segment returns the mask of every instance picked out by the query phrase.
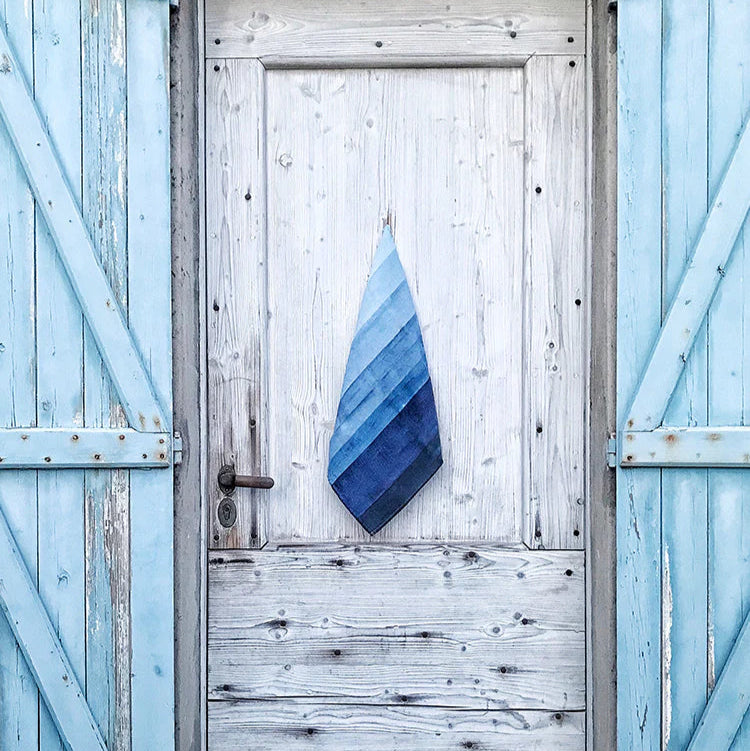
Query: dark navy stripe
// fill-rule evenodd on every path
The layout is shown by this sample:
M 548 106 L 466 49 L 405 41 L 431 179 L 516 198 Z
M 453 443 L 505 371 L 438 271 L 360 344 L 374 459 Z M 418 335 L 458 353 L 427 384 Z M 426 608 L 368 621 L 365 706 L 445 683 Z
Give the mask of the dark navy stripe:
M 374 392 L 375 409 L 358 425 L 353 425 L 353 433 L 329 460 L 329 481 L 336 478 L 363 452 L 386 425 L 396 416 L 427 381 L 429 377 L 426 363 L 423 359 L 404 377 L 400 383 L 392 387 L 383 400 L 383 392 Z
M 420 453 L 412 463 L 392 485 L 360 516 L 358 520 L 370 534 L 375 534 L 398 513 L 427 482 L 432 477 L 442 464 L 441 447 L 440 440 L 437 435 Z
M 338 477 L 331 483 L 338 495 L 356 516 L 365 511 L 402 473 L 414 460 L 424 447 L 438 435 L 437 419 L 425 419 L 425 415 L 436 415 L 432 387 L 429 379 L 403 409 L 378 435 L 361 455 Z

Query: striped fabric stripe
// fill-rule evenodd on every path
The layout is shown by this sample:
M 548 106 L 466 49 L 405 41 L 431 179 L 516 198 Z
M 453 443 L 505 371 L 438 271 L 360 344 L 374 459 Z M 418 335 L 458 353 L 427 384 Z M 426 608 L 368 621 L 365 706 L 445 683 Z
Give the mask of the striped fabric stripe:
M 386 225 L 378 246 L 363 299 L 346 369 L 336 421 L 329 449 L 328 479 L 340 499 L 369 533 L 374 534 L 396 515 L 441 466 L 442 458 L 435 403 L 422 339 L 413 302 L 390 228 Z

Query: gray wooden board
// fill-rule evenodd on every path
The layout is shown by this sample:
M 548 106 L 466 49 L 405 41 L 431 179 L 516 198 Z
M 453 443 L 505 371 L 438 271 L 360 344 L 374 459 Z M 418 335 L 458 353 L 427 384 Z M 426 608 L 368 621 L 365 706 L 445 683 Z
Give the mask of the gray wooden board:
M 252 0 L 209 0 L 206 4 L 206 51 L 208 57 L 256 57 L 268 64 L 291 65 L 347 62 L 374 65 L 414 58 L 424 61 L 454 58 L 474 62 L 503 55 L 525 57 L 536 54 L 582 54 L 585 42 L 585 0 L 453 0 L 449 3 L 442 0 L 346 0 L 321 6 L 308 0 L 275 0 L 271 3 Z
M 282 748 L 286 751 L 308 750 L 337 751 L 344 749 L 377 749 L 381 751 L 464 751 L 469 748 L 478 751 L 552 751 L 583 751 L 585 744 L 583 712 L 511 711 L 458 711 L 436 707 L 391 706 L 387 707 L 348 706 L 319 704 L 313 705 L 287 701 L 269 702 L 236 701 L 232 702 L 209 702 L 209 748 L 213 751 L 276 751 Z
M 583 553 L 576 551 L 533 551 L 459 545 L 275 547 L 257 551 L 212 552 L 209 563 L 209 697 L 266 699 L 296 697 L 338 702 L 448 706 L 459 708 L 515 708 L 579 710 L 584 707 L 584 672 Z

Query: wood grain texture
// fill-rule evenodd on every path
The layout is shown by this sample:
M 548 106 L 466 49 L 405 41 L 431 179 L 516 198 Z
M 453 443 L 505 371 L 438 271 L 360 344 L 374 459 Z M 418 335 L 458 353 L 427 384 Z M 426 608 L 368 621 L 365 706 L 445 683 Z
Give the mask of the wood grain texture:
M 586 365 L 588 358 L 586 346 L 584 294 L 588 279 L 588 257 L 586 246 L 586 179 L 585 70 L 583 57 L 534 57 L 526 65 L 526 147 L 528 155 L 526 185 L 528 224 L 526 239 L 528 289 L 526 298 L 527 310 L 528 349 L 526 356 L 528 374 L 530 478 L 524 538 L 529 546 L 556 548 L 583 548 L 583 537 L 586 415 Z
M 462 751 L 466 749 L 480 749 L 488 751 L 516 751 L 520 746 L 529 751 L 582 751 L 586 745 L 582 714 L 574 712 L 494 711 L 452 711 L 446 708 L 341 706 L 299 704 L 288 702 L 209 702 L 209 747 L 214 751 L 233 751 L 252 747 L 256 751 L 319 749 L 323 751 L 338 751 L 345 748 L 376 748 L 380 751 Z
M 264 544 L 267 532 L 263 510 L 267 502 L 268 492 L 251 490 L 237 492 L 238 513 L 236 526 L 228 530 L 218 523 L 217 508 L 222 496 L 215 480 L 221 465 L 234 464 L 239 474 L 267 474 L 270 470 L 267 438 L 269 431 L 266 377 L 262 355 L 266 348 L 267 298 L 265 136 L 265 71 L 258 61 L 218 61 L 207 72 L 206 137 L 207 160 L 206 185 L 208 332 L 209 383 L 208 387 L 210 530 L 212 547 L 258 547 Z M 296 376 L 291 372 L 279 375 Z
M 326 480 L 327 451 L 347 355 L 382 216 L 389 214 L 419 316 L 437 405 L 445 466 L 397 518 L 378 535 L 382 539 L 460 539 L 519 540 L 522 497 L 522 373 L 512 360 L 521 349 L 522 209 L 522 113 L 521 70 L 298 72 L 268 73 L 268 162 L 269 197 L 268 328 L 268 421 L 274 426 L 267 467 L 276 479 L 268 539 L 360 539 L 366 536 L 331 491 Z M 288 305 L 290 284 L 298 304 Z
M 708 491 L 706 470 L 666 469 L 662 471 L 662 748 L 666 751 L 685 750 L 705 704 L 708 636 L 707 609 L 708 584 L 707 527 Z M 709 0 L 687 2 L 664 0 L 663 12 L 670 28 L 663 41 L 662 138 L 663 173 L 666 186 L 663 211 L 664 275 L 662 309 L 666 310 L 674 297 L 694 241 L 709 209 L 706 182 L 708 163 L 708 88 L 694 83 L 708 77 L 708 54 Z M 707 421 L 707 328 L 704 321 L 664 418 L 667 425 L 705 425 Z M 634 450 L 626 439 L 627 452 Z
M 34 200 L 11 139 L 4 126 L 0 122 L 0 178 L 3 188 L 0 192 L 0 315 L 0 381 L 5 384 L 7 397 L 0 401 L 0 425 L 5 426 L 30 426 L 36 423 L 36 361 Z M 4 616 L 0 622 L 0 747 L 9 751 L 24 751 L 38 748 L 38 694 L 34 680 Z M 36 499 L 37 481 L 36 472 L 10 470 L 0 472 L 0 505 L 32 577 L 36 578 L 38 544 Z M 0 20 L 14 48 L 20 68 L 28 80 L 33 72 L 32 4 L 21 2 L 5 2 Z M 30 504 L 17 502 L 19 498 L 33 500 Z
M 128 310 L 127 201 L 127 94 L 125 0 L 102 0 L 95 5 L 81 3 L 81 48 L 83 81 L 81 100 L 83 123 L 82 151 L 83 167 L 82 211 L 101 263 L 116 298 L 123 310 Z M 86 621 L 86 685 L 88 702 L 110 750 L 127 751 L 130 745 L 130 484 L 128 471 L 87 470 L 85 476 Z M 88 428 L 126 427 L 127 419 L 91 332 L 84 327 L 84 421 Z
M 38 476 L 38 586 L 40 595 L 79 684 L 86 685 L 86 643 L 85 612 L 81 605 L 85 601 L 84 494 L 84 472 L 75 470 L 67 471 L 50 470 Z M 81 309 L 41 207 L 37 201 L 36 223 L 37 361 L 37 423 L 39 427 L 83 425 L 83 318 Z M 38 1 L 34 3 L 35 99 L 74 198 L 80 202 L 82 173 L 81 153 L 82 123 L 80 104 L 80 9 L 78 3 L 50 6 Z M 41 704 L 39 721 L 39 751 L 51 751 L 61 746 L 56 724 L 47 708 Z
M 709 624 L 708 687 L 712 689 L 727 660 L 750 608 L 750 524 L 745 513 L 750 495 L 750 478 L 744 470 L 709 470 L 708 488 Z M 746 223 L 738 238 L 724 278 L 709 311 L 708 326 L 710 334 L 708 373 L 709 425 L 748 425 L 750 421 L 748 397 L 750 382 L 750 343 L 748 339 L 750 320 L 747 281 L 750 277 L 750 231 Z M 708 90 L 710 113 L 708 151 L 708 195 L 714 199 L 719 186 L 719 180 L 735 147 L 742 124 L 750 119 L 750 50 L 746 42 L 750 29 L 750 6 L 723 0 L 713 0 L 711 4 L 708 73 Z M 750 747 L 750 717 L 746 716 L 730 748 L 735 751 Z
M 246 0 L 209 0 L 206 4 L 206 49 L 208 57 L 255 57 L 270 65 L 341 64 L 385 65 L 416 59 L 425 62 L 450 59 L 472 62 L 496 59 L 503 55 L 521 58 L 543 54 L 581 54 L 585 49 L 585 2 L 581 0 L 533 0 L 525 2 L 514 0 L 460 0 L 448 4 L 437 0 L 386 1 L 310 3 L 303 0 L 282 0 L 271 3 Z
M 653 115 L 661 109 L 662 3 L 651 0 L 631 0 L 618 6 L 618 251 L 617 382 L 618 426 L 623 426 L 630 401 L 661 324 L 662 262 L 661 254 L 662 222 L 661 121 Z M 661 581 L 661 475 L 659 469 L 617 470 L 617 612 L 618 748 L 629 751 L 657 751 L 661 746 Z
M 434 705 L 470 708 L 524 708 L 580 710 L 584 705 L 583 558 L 581 552 L 534 552 L 497 548 L 438 545 L 398 547 L 329 545 L 211 553 L 209 575 L 209 697 L 271 699 L 285 696 L 339 702 Z
M 127 42 L 128 181 L 127 186 L 129 295 L 129 323 L 157 397 L 167 416 L 166 430 L 172 431 L 172 372 L 169 91 L 169 5 L 142 0 L 127 0 L 126 34 Z M 155 748 L 168 749 L 174 747 L 174 530 L 173 468 L 131 471 L 130 506 L 131 751 L 150 751 Z

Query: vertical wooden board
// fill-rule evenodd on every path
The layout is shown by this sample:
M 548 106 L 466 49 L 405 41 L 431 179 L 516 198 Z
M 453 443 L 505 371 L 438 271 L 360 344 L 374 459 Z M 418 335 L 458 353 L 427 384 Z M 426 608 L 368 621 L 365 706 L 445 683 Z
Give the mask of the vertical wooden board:
M 265 126 L 264 103 L 265 71 L 259 61 L 216 60 L 206 70 L 207 155 L 206 196 L 208 277 L 209 443 L 210 544 L 215 547 L 260 547 L 266 541 L 261 509 L 271 500 L 267 491 L 240 490 L 234 494 L 238 512 L 236 524 L 230 530 L 220 525 L 216 511 L 222 497 L 215 480 L 221 466 L 231 462 L 241 474 L 273 474 L 275 469 L 269 462 L 267 443 L 270 416 L 267 411 L 264 362 L 266 318 Z M 278 427 L 271 432 L 278 437 Z
M 630 0 L 619 5 L 618 69 L 619 79 L 618 112 L 618 367 L 617 372 L 618 424 L 621 428 L 643 367 L 661 324 L 661 117 L 661 3 L 650 0 Z M 660 473 L 659 469 L 617 470 L 617 507 L 618 747 L 624 751 L 655 751 L 661 747 L 661 638 L 659 613 L 661 608 L 660 523 Z
M 40 595 L 79 682 L 85 682 L 84 537 L 83 471 L 49 471 L 40 473 L 38 479 L 38 583 Z M 36 222 L 37 328 L 37 423 L 40 427 L 81 426 L 83 422 L 83 320 L 81 310 L 41 213 L 37 210 Z M 51 5 L 37 0 L 34 4 L 34 88 L 35 98 L 74 195 L 81 200 L 80 16 L 78 4 Z M 40 703 L 39 746 L 41 751 L 62 748 L 57 729 L 45 705 Z
M 682 751 L 688 744 L 706 701 L 707 614 L 707 470 L 665 469 L 662 474 L 662 748 Z M 707 87 L 696 83 L 708 80 L 708 0 L 664 0 L 662 131 L 664 190 L 664 276 L 662 310 L 667 309 L 676 291 L 693 244 L 708 211 L 706 183 L 708 171 L 708 110 Z M 667 425 L 705 425 L 707 420 L 707 326 L 702 326 L 664 418 Z
M 476 538 L 508 541 L 520 539 L 522 430 L 521 371 L 513 360 L 522 347 L 521 315 L 523 122 L 522 75 L 519 69 L 433 70 L 270 71 L 267 78 L 267 167 L 268 173 L 269 421 L 274 427 L 269 445 L 269 466 L 277 481 L 270 539 L 360 539 L 365 536 L 328 486 L 326 476 L 329 442 L 358 309 L 383 220 L 390 220 L 418 313 L 437 402 L 445 466 L 380 535 L 382 539 Z
M 171 416 L 171 283 L 169 205 L 168 16 L 168 5 L 136 0 L 127 6 L 128 136 L 128 248 L 130 296 L 130 324 L 142 352 L 159 399 L 169 420 Z M 132 748 L 136 751 L 162 746 L 171 747 L 174 738 L 173 633 L 173 606 L 172 471 L 131 471 L 131 518 Z
M 529 410 L 528 421 L 530 476 L 524 538 L 528 546 L 552 548 L 582 548 L 584 544 L 583 527 L 584 504 L 584 441 L 586 421 L 586 348 L 584 294 L 586 287 L 587 253 L 585 239 L 585 204 L 586 186 L 585 65 L 581 56 L 532 57 L 526 65 L 527 232 L 526 249 L 528 349 L 526 363 Z
M 127 265 L 127 156 L 125 0 L 103 0 L 95 6 L 81 3 L 82 85 L 83 132 L 82 141 L 83 175 L 83 215 L 118 303 L 127 311 L 128 270 Z M 89 470 L 85 475 L 86 599 L 86 687 L 89 704 L 110 749 L 129 749 L 130 684 L 129 603 L 129 474 L 125 471 Z M 84 414 L 86 427 L 127 426 L 126 419 L 91 332 L 84 327 L 84 362 L 85 384 Z
M 708 680 L 710 689 L 720 673 L 747 613 L 750 600 L 750 529 L 745 510 L 750 493 L 750 477 L 741 470 L 709 470 L 709 624 L 710 644 Z M 750 236 L 746 225 L 737 242 L 733 255 L 709 312 L 709 423 L 715 425 L 748 425 L 750 410 L 746 396 L 750 374 L 750 343 L 747 338 L 750 308 L 747 302 L 746 280 L 750 277 Z M 750 6 L 730 0 L 711 0 L 709 63 L 709 195 L 713 196 L 718 188 L 718 180 L 735 146 L 740 128 L 750 114 L 750 49 L 747 42 L 750 31 Z M 738 751 L 750 745 L 750 720 L 746 717 L 731 749 Z
M 128 216 L 129 324 L 147 366 L 157 397 L 170 424 L 162 427 L 171 431 L 171 294 L 168 52 L 169 42 L 169 5 L 148 0 L 127 0 L 126 39 L 128 150 L 127 212 Z M 174 701 L 173 518 L 173 474 L 171 469 L 131 471 L 130 503 L 131 577 L 130 600 L 131 622 L 131 747 L 135 751 L 174 747 Z
M 0 401 L 0 426 L 33 426 L 36 421 L 36 391 L 34 239 L 34 202 L 25 175 L 4 125 L 0 122 L 0 178 L 3 188 L 0 192 L 0 255 L 4 261 L 0 264 L 0 381 L 5 384 L 7 397 Z M 26 751 L 38 747 L 38 695 L 34 680 L 5 618 L 0 616 L 0 748 L 10 751 Z M 37 543 L 36 472 L 5 470 L 0 472 L 0 505 L 32 576 L 36 577 Z M 29 3 L 19 0 L 4 3 L 0 18 L 28 81 L 32 80 L 32 9 Z

